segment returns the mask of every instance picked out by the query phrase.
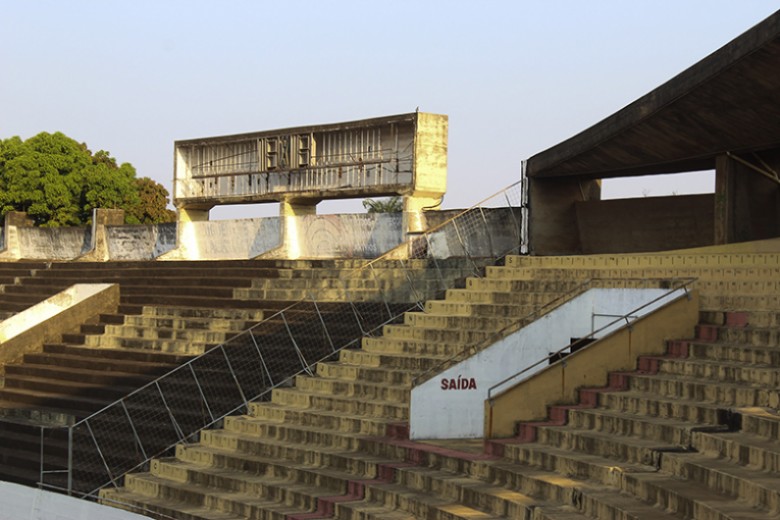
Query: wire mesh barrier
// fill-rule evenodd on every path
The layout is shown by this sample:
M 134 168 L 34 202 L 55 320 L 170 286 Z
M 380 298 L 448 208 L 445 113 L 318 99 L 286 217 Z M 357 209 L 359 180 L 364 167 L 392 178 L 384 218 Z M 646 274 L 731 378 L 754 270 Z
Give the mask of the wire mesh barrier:
M 521 221 L 523 190 L 518 182 L 472 208 L 416 236 L 384 256 L 336 276 L 311 272 L 313 286 L 308 296 L 95 413 L 67 427 L 32 426 L 14 422 L 14 428 L 32 429 L 39 445 L 33 464 L 37 464 L 37 480 L 41 486 L 91 498 L 105 485 L 119 485 L 123 474 L 146 467 L 151 458 L 169 452 L 177 443 L 197 441 L 200 430 L 220 425 L 226 415 L 247 412 L 249 401 L 269 399 L 274 387 L 289 385 L 297 374 L 312 374 L 317 363 L 334 358 L 344 348 L 359 348 L 363 337 L 381 334 L 383 326 L 403 321 L 405 312 L 423 310 L 423 301 L 444 295 L 444 291 L 463 283 L 466 276 L 481 276 L 486 266 L 509 254 L 520 253 L 523 241 Z M 0 430 L 10 424 L 0 421 Z

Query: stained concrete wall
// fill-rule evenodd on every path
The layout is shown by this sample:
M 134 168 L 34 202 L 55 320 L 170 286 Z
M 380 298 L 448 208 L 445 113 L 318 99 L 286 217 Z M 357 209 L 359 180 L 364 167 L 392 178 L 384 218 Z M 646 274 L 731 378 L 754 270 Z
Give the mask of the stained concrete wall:
M 402 229 L 402 213 L 374 214 L 311 215 L 296 217 L 295 233 L 297 233 L 298 255 L 292 255 L 301 258 L 330 258 L 337 257 L 374 258 L 400 244 L 403 240 Z M 292 237 L 287 237 L 288 247 L 293 247 L 291 241 Z
M 97 260 L 169 260 L 184 258 L 208 260 L 219 259 L 242 259 L 259 257 L 328 258 L 340 257 L 375 258 L 399 245 L 405 240 L 402 213 L 381 213 L 372 214 L 305 215 L 285 218 L 294 219 L 295 225 L 288 227 L 288 236 L 283 238 L 281 222 L 279 217 L 233 220 L 183 222 L 144 226 L 104 225 L 107 256 Z M 506 252 L 518 245 L 519 210 L 508 208 L 484 208 L 460 217 L 457 226 L 449 224 L 434 232 L 425 248 L 441 258 L 464 255 L 464 244 L 473 256 L 486 256 Z M 72 260 L 85 257 L 93 248 L 92 229 L 88 227 L 70 228 L 14 227 L 10 231 L 20 239 L 6 255 L 10 259 Z M 451 218 L 461 214 L 463 210 L 429 211 L 426 216 L 429 227 L 436 227 Z
M 181 232 L 185 237 L 185 242 L 188 248 L 196 248 L 195 256 L 190 257 L 204 260 L 227 259 L 240 259 L 253 258 L 273 250 L 281 245 L 281 235 L 280 220 L 277 216 L 272 218 L 249 219 L 179 223 L 182 227 Z
M 19 245 L 21 252 L 21 258 L 30 259 L 63 260 L 72 259 L 89 252 L 92 248 L 92 227 L 84 227 L 51 228 L 29 227 L 21 227 L 17 229 Z
M 149 226 L 127 225 L 106 227 L 109 255 L 112 260 L 151 260 L 175 248 L 176 244 L 176 223 Z
M 582 254 L 647 252 L 679 249 L 712 245 L 714 240 L 714 196 L 710 194 L 700 195 L 660 197 L 578 202 L 574 204 Z

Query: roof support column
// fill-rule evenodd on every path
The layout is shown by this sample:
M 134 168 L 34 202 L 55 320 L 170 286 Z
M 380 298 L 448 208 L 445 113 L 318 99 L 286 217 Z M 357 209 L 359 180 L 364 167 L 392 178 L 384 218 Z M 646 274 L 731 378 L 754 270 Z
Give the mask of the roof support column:
M 758 172 L 758 169 L 780 170 L 780 149 L 769 152 L 762 152 L 761 156 L 737 157 L 721 154 L 716 161 L 715 211 L 714 234 L 715 244 L 724 244 L 770 238 L 780 236 L 780 188 L 776 181 Z M 750 167 L 755 162 L 757 167 Z
M 536 255 L 581 254 L 582 248 L 575 207 L 575 201 L 599 200 L 601 193 L 600 181 L 574 178 L 554 178 L 550 179 L 529 177 L 529 233 L 531 253 Z

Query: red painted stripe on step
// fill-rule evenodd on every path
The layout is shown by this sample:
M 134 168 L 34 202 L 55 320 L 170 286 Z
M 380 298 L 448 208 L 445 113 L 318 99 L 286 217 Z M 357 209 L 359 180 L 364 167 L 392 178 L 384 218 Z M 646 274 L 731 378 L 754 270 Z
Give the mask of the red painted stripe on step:
M 358 480 L 354 481 L 350 480 L 348 483 L 348 492 L 344 495 L 337 495 L 317 498 L 317 509 L 312 512 L 299 514 L 285 515 L 286 520 L 315 520 L 332 518 L 335 512 L 335 507 L 336 503 L 360 501 L 364 499 L 365 495 L 365 484 L 372 482 L 380 482 L 377 480 Z
M 729 327 L 745 327 L 749 325 L 749 313 L 745 312 L 725 312 L 725 325 Z
M 671 340 L 667 342 L 667 356 L 677 358 L 687 358 L 689 354 L 689 342 L 686 340 Z
M 696 338 L 701 341 L 709 341 L 713 342 L 718 340 L 718 326 L 706 324 L 700 324 L 696 326 Z

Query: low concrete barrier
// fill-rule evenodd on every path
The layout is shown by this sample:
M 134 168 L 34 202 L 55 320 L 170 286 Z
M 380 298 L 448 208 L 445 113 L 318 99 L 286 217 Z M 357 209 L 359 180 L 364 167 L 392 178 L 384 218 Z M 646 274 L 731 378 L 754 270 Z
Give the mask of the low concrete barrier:
M 11 483 L 0 481 L 0 497 L 2 497 L 2 507 L 0 511 L 0 520 L 47 520 L 58 519 L 81 520 L 148 520 L 149 517 L 136 514 L 119 509 L 60 494 Z
M 303 258 L 375 258 L 402 244 L 406 238 L 403 232 L 403 215 L 399 213 L 343 214 L 292 216 L 285 227 L 287 236 L 283 236 L 281 217 L 172 223 L 152 225 L 116 225 L 115 220 L 97 219 L 110 210 L 96 210 L 97 225 L 90 227 L 50 228 L 32 227 L 19 217 L 3 227 L 0 259 L 117 261 L 162 259 L 219 260 L 266 257 Z M 439 258 L 463 256 L 467 250 L 474 256 L 492 256 L 518 246 L 517 230 L 520 217 L 518 208 L 473 208 L 463 230 L 454 224 L 447 224 L 432 232 L 425 246 Z M 462 210 L 428 211 L 426 218 L 431 229 L 448 219 L 461 214 Z
M 638 357 L 644 355 L 660 355 L 666 352 L 666 340 L 692 337 L 699 314 L 698 294 L 693 292 L 690 298 L 682 297 L 632 322 L 630 327 L 624 327 L 612 333 L 557 362 L 528 373 L 528 378 L 506 388 L 484 404 L 485 437 L 500 438 L 513 436 L 516 422 L 542 419 L 546 417 L 548 405 L 575 403 L 577 399 L 577 390 L 581 388 L 606 386 L 609 372 L 635 370 Z
M 670 293 L 669 289 L 618 289 L 596 288 L 588 291 L 544 315 L 528 325 L 412 389 L 410 415 L 410 438 L 415 439 L 478 438 L 484 436 L 484 405 L 490 387 L 528 367 L 570 344 L 573 338 L 585 337 L 614 321 L 616 317 L 631 313 L 631 323 L 684 294 L 683 289 Z M 523 406 L 528 399 L 521 395 L 510 399 L 511 404 L 505 406 L 503 397 L 499 405 L 501 418 L 509 418 L 514 412 L 511 406 Z M 596 336 L 600 339 L 626 323 L 621 322 L 600 331 Z M 529 371 L 529 375 L 547 368 L 546 362 Z M 635 313 L 631 312 L 657 298 L 655 302 Z M 629 347 L 619 359 L 634 354 Z M 535 394 L 533 399 L 539 400 L 541 396 Z M 573 353 L 566 360 L 573 358 Z
M 116 312 L 119 302 L 119 284 L 77 284 L 7 319 L 0 322 L 0 376 L 4 375 L 6 365 L 21 360 L 24 354 L 41 351 L 44 343 L 57 341 L 62 334 L 78 330 L 79 326 L 88 320 L 102 313 Z
M 176 222 L 156 225 L 132 225 L 110 226 L 106 230 L 109 259 L 118 261 L 127 260 L 152 260 L 176 248 Z

